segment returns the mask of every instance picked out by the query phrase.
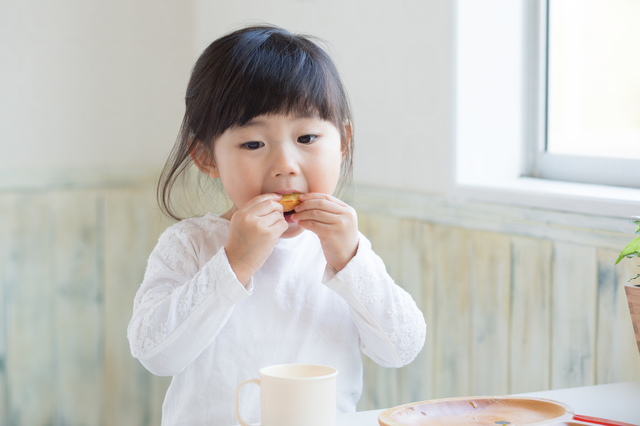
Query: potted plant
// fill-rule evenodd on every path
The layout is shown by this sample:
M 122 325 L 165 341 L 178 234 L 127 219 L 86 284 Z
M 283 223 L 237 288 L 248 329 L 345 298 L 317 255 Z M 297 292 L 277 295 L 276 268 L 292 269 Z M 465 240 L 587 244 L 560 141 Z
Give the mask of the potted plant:
M 625 286 L 625 291 L 627 298 L 634 330 L 637 344 L 640 352 L 640 285 L 633 285 L 629 284 Z M 620 254 L 615 264 L 617 264 L 624 258 L 640 257 L 640 235 L 627 244 Z M 632 221 L 637 227 L 635 234 L 640 234 L 640 217 L 636 217 L 636 220 Z M 638 275 L 628 280 L 631 281 L 640 277 L 640 272 Z

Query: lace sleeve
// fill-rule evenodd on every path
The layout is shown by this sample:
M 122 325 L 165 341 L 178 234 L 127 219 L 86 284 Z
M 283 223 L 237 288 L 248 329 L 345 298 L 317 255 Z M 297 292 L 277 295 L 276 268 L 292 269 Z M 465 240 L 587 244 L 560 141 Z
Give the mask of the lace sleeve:
M 143 282 L 135 297 L 133 315 L 128 328 L 128 334 L 132 355 L 140 360 L 147 369 L 157 375 L 174 375 L 183 369 L 209 345 L 227 320 L 235 303 L 248 297 L 249 293 L 237 280 L 228 263 L 224 249 L 220 249 L 216 255 L 199 270 L 197 263 L 197 255 L 194 251 L 188 228 L 174 226 L 163 233 L 149 259 Z
M 327 272 L 324 283 L 338 293 L 349 305 L 352 316 L 360 334 L 362 352 L 379 364 L 386 367 L 400 367 L 409 363 L 414 359 L 423 347 L 426 335 L 426 324 L 423 315 L 409 293 L 399 287 L 387 273 L 383 262 L 372 250 L 369 241 L 361 235 L 357 253 L 347 266 L 332 277 L 334 273 Z

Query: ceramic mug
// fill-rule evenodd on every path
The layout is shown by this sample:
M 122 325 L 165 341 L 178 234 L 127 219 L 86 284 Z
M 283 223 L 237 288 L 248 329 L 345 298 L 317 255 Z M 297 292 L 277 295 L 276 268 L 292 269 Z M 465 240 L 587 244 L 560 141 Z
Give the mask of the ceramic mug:
M 261 387 L 261 408 L 262 426 L 335 426 L 336 418 L 336 379 L 338 372 L 335 368 L 321 365 L 293 364 L 284 364 L 266 367 L 259 370 L 260 379 L 252 379 L 243 381 L 236 390 L 236 416 L 241 426 L 250 426 L 241 417 L 239 406 L 239 397 L 242 386 L 253 382 Z

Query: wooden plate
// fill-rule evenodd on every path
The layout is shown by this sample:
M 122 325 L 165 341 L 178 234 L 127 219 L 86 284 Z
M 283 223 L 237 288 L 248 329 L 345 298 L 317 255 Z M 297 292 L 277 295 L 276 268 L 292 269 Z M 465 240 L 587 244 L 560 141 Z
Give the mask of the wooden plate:
M 378 419 L 381 426 L 423 426 L 504 425 L 557 424 L 572 424 L 573 410 L 568 405 L 555 401 L 539 398 L 505 396 L 501 397 L 453 398 L 410 403 L 383 411 Z

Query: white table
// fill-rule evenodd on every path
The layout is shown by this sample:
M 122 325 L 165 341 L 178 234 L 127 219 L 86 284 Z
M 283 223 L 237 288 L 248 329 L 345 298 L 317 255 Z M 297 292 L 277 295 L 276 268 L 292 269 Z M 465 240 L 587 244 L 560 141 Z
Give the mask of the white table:
M 620 383 L 590 386 L 530 393 L 518 394 L 522 396 L 531 396 L 559 401 L 571 406 L 576 414 L 597 417 L 640 425 L 640 382 L 627 382 Z M 372 410 L 350 414 L 338 415 L 336 426 L 379 426 L 378 416 L 383 410 Z M 410 403 L 415 401 L 406 401 Z

